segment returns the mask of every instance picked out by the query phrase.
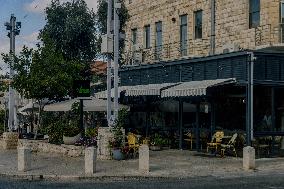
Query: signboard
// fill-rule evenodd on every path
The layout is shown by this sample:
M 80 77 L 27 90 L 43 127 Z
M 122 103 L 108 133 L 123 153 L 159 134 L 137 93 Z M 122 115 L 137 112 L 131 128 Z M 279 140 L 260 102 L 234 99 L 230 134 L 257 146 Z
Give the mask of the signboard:
M 75 80 L 73 83 L 73 87 L 74 97 L 90 97 L 90 80 Z

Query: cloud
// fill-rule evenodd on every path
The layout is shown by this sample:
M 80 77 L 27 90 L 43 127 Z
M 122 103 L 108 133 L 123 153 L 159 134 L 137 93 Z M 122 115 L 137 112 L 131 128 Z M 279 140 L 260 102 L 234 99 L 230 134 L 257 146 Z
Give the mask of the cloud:
M 39 14 L 43 14 L 45 10 L 45 8 L 51 4 L 51 0 L 33 0 L 33 1 L 24 5 L 24 9 L 29 12 Z M 87 4 L 88 8 L 93 9 L 94 9 L 95 12 L 97 10 L 98 0 L 85 0 L 85 1 Z M 63 2 L 72 1 L 70 0 L 60 0 L 60 3 L 65 3 Z
M 24 4 L 24 9 L 27 11 L 32 13 L 43 14 L 45 9 L 51 2 L 51 0 L 34 0 L 30 3 L 28 3 Z

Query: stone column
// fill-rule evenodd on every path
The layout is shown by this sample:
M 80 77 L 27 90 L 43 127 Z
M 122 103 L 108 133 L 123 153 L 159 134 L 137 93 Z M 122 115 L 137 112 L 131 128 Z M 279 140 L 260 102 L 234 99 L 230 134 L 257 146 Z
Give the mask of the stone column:
M 245 147 L 243 149 L 243 167 L 245 170 L 254 169 L 255 169 L 255 149 L 253 147 L 249 146 Z
M 14 132 L 4 132 L 3 135 L 3 149 L 17 149 L 18 143 L 18 133 Z
M 107 160 L 111 159 L 111 156 L 109 146 L 109 141 L 113 136 L 113 134 L 111 132 L 109 127 L 100 127 L 98 130 L 98 136 L 97 147 L 98 145 L 97 151 L 98 159 L 103 160 Z
M 144 145 L 144 144 L 139 147 L 139 170 L 141 173 L 145 173 L 148 174 L 149 172 L 149 149 L 148 145 Z
M 29 148 L 25 147 L 19 147 L 18 150 L 18 171 L 28 171 L 31 167 L 31 150 Z
M 96 161 L 97 157 L 96 148 L 92 147 L 89 147 L 85 149 L 85 174 L 87 175 L 91 175 L 95 173 L 96 171 Z

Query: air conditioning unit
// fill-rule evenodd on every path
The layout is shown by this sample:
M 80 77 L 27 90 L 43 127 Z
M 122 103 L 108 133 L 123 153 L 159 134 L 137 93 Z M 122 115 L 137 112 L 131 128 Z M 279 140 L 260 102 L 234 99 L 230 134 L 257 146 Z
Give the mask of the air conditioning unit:
M 222 49 L 223 53 L 227 53 L 239 51 L 240 47 L 239 44 L 235 43 L 229 43 L 231 44 L 227 44 L 222 47 Z
M 133 65 L 138 65 L 142 63 L 142 52 L 137 52 L 137 51 L 133 53 L 132 64 Z

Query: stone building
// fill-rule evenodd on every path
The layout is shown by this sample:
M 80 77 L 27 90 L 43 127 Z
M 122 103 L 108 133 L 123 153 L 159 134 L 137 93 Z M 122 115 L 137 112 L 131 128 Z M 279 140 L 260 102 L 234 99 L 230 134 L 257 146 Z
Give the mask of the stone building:
M 120 81 L 119 94 L 121 103 L 129 104 L 131 108 L 130 113 L 129 125 L 125 132 L 131 131 L 133 127 L 145 136 L 153 136 L 156 132 L 168 139 L 170 147 L 176 147 L 181 148 L 188 147 L 188 143 L 182 138 L 189 133 L 195 137 L 195 148 L 200 151 L 207 143 L 216 130 L 223 130 L 228 135 L 236 133 L 243 138 L 242 145 L 252 145 L 253 141 L 261 144 L 262 137 L 269 137 L 269 151 L 284 150 L 284 56 L 282 42 L 282 22 L 284 22 L 284 1 L 276 0 L 161 0 L 154 1 L 138 0 L 125 0 L 125 4 L 129 12 L 130 18 L 126 24 L 126 40 L 124 56 L 126 61 L 119 71 Z M 264 117 L 270 117 L 270 123 L 264 122 Z M 278 144 L 277 148 L 273 144 Z
M 157 1 L 143 0 L 126 0 L 125 3 L 129 12 L 130 18 L 126 25 L 126 46 L 125 50 L 126 64 L 131 64 L 152 63 L 156 61 L 167 60 L 171 60 L 184 58 L 205 56 L 209 55 L 242 50 L 257 49 L 273 46 L 279 46 L 282 42 L 282 26 L 284 2 L 280 0 L 177 0 L 161 0 Z

